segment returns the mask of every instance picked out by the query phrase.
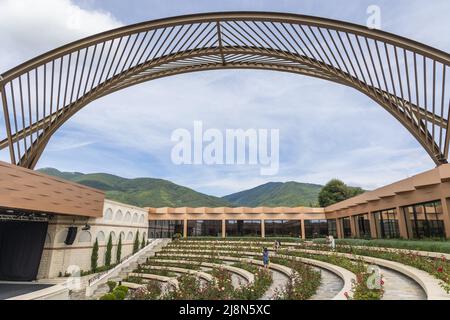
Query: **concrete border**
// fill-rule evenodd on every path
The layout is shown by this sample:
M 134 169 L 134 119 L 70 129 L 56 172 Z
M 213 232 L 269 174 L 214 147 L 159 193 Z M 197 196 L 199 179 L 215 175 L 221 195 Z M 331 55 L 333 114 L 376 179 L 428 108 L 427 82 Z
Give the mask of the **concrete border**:
M 156 270 L 165 270 L 174 272 L 178 273 L 182 273 L 196 276 L 205 280 L 209 282 L 213 282 L 214 278 L 213 276 L 207 273 L 200 271 L 192 269 L 189 269 L 177 267 L 163 266 L 158 266 L 146 265 L 146 268 Z
M 6 299 L 7 300 L 69 300 L 69 290 L 67 286 L 62 284 L 58 284 L 53 286 L 29 293 L 13 297 Z
M 198 264 L 198 262 L 190 260 L 179 260 L 159 259 L 155 259 L 152 261 L 163 263 L 170 263 L 191 264 L 195 264 L 206 267 L 221 268 L 222 268 L 238 275 L 245 279 L 249 284 L 253 283 L 255 279 L 254 275 L 250 272 L 246 270 L 232 266 L 213 263 L 205 262 L 200 262 L 200 264 Z
M 153 274 L 139 273 L 130 273 L 129 276 L 135 277 L 139 277 L 145 279 L 168 283 L 177 289 L 179 288 L 178 286 L 179 284 L 177 279 L 175 278 L 158 275 Z

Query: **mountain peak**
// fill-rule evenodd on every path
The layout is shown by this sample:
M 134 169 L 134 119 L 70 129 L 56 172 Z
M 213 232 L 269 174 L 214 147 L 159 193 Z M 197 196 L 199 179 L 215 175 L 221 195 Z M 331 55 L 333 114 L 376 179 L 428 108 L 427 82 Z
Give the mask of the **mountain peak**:
M 303 183 L 292 181 L 286 182 L 269 182 L 253 188 L 228 195 L 222 198 L 223 199 L 239 206 L 247 206 L 251 207 L 262 206 L 274 207 L 279 206 L 315 206 L 318 202 L 318 195 L 322 187 L 321 185 L 307 183 Z

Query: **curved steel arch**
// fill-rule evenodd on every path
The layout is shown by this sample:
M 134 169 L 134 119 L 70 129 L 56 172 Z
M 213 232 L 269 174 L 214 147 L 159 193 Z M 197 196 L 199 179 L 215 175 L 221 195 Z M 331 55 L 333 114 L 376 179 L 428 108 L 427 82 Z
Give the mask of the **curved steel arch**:
M 183 16 L 141 23 L 109 31 L 77 41 L 39 56 L 4 73 L 0 79 L 0 86 L 7 136 L 0 144 L 0 149 L 9 147 L 12 163 L 33 169 L 50 138 L 63 123 L 89 103 L 104 96 L 133 85 L 159 78 L 189 72 L 229 68 L 236 69 L 245 68 L 275 70 L 316 77 L 352 87 L 372 98 L 400 122 L 417 140 L 437 164 L 446 163 L 448 158 L 450 93 L 450 54 L 414 41 L 388 33 L 344 22 L 321 18 L 290 14 L 251 12 L 228 12 Z

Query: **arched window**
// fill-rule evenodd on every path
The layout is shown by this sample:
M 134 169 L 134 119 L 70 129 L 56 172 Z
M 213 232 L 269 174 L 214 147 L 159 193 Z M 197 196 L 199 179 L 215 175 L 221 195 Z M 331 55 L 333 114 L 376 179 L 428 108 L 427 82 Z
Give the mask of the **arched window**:
M 119 238 L 121 238 L 122 242 L 127 239 L 125 239 L 125 234 L 122 230 L 122 232 L 120 232 L 120 234 Z
M 109 208 L 105 211 L 104 218 L 106 220 L 112 220 L 113 216 L 113 212 L 111 208 Z
M 130 222 L 132 218 L 131 217 L 131 213 L 130 212 L 126 212 L 125 219 L 124 218 L 125 222 Z
M 60 231 L 57 235 L 56 240 L 56 242 L 60 244 L 65 242 L 64 241 L 66 240 L 68 232 L 68 230 L 66 227 L 65 229 Z
M 132 223 L 137 223 L 138 221 L 138 214 L 136 213 L 134 213 L 132 221 Z
M 142 224 L 143 224 L 145 220 L 144 215 L 145 214 L 142 214 L 139 219 L 139 223 Z
M 109 234 L 111 235 L 112 243 L 114 244 L 116 241 L 116 235 L 114 231 L 113 231 Z
M 120 209 L 116 212 L 115 219 L 117 221 L 122 221 L 123 217 L 123 214 L 121 210 Z
M 79 236 L 79 238 L 78 242 L 81 243 L 90 243 L 92 239 L 91 233 L 88 231 L 82 231 Z
M 130 231 L 127 236 L 127 239 L 125 240 L 129 241 L 133 241 L 133 232 Z
M 105 240 L 105 235 L 103 231 L 101 231 L 97 233 L 97 239 L 99 243 L 102 242 L 106 241 Z

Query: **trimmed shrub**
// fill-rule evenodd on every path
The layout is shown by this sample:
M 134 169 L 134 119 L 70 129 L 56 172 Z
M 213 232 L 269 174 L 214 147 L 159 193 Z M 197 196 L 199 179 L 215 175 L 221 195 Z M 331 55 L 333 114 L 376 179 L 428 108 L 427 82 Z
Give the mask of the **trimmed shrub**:
M 109 236 L 107 245 L 105 255 L 105 266 L 110 266 L 111 264 L 111 260 L 112 246 L 112 238 L 111 233 Z
M 98 239 L 96 239 L 92 250 L 91 259 L 91 268 L 92 272 L 96 272 L 98 265 L 98 249 L 99 251 Z
M 121 233 L 119 236 L 118 246 L 117 244 L 116 260 L 116 263 L 119 264 L 121 260 L 121 256 L 122 244 Z
M 108 281 L 107 284 L 109 288 L 109 291 L 110 293 L 116 288 L 117 284 L 116 282 L 112 281 Z
M 117 286 L 112 292 L 115 298 L 115 300 L 124 300 L 126 297 L 128 292 L 128 288 L 124 286 Z
M 116 298 L 114 294 L 112 293 L 108 293 L 104 295 L 99 299 L 102 300 L 116 300 Z
M 139 250 L 139 231 L 137 231 L 133 247 L 133 254 L 137 253 Z

